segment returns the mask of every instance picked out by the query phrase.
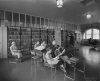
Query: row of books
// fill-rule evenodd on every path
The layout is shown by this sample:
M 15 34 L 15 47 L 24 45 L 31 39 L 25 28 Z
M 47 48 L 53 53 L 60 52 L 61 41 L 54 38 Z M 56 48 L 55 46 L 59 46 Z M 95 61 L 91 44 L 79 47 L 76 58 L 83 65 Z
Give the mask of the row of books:
M 17 45 L 18 48 L 23 49 L 23 51 L 30 51 L 30 49 L 32 49 L 35 43 L 38 41 L 43 42 L 41 41 L 46 41 L 47 42 L 48 40 L 48 43 L 52 41 L 53 41 L 54 37 L 54 31 L 52 30 L 48 30 L 48 33 L 46 29 L 32 28 L 27 28 L 13 27 L 8 27 L 8 51 L 10 46 L 11 46 L 12 41 L 15 41 Z
M 18 31 L 12 32 L 14 31 L 9 31 L 8 34 L 11 35 L 20 35 L 20 32 Z
M 15 35 L 17 36 L 13 35 L 8 35 L 8 38 L 9 40 L 14 39 L 18 39 L 16 40 L 20 39 L 20 35 Z
M 61 30 L 61 44 L 62 46 L 66 46 L 67 36 L 67 31 L 65 30 Z

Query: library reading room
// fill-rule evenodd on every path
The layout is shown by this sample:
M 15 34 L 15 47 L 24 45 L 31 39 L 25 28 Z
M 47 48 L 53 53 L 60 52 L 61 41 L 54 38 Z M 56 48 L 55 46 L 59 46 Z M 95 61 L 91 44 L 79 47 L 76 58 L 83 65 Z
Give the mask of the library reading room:
M 0 81 L 100 81 L 100 0 L 0 0 Z

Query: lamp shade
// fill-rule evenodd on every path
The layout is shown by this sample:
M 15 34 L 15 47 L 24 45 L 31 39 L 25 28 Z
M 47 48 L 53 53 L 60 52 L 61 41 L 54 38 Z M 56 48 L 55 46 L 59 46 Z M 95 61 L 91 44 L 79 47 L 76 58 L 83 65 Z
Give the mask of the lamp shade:
M 89 19 L 91 18 L 91 14 L 86 14 L 86 18 Z
M 63 0 L 57 0 L 57 7 L 60 8 L 63 6 Z

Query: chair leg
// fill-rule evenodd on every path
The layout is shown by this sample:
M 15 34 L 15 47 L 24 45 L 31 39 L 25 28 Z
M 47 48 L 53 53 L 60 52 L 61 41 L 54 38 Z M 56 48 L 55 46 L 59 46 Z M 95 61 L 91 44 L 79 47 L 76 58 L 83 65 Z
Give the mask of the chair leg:
M 33 63 L 36 68 L 38 66 L 39 68 L 39 63 L 40 62 L 36 61 L 36 59 L 31 58 L 31 63 L 33 66 Z
M 18 59 L 10 58 L 10 63 L 17 63 L 16 59 L 17 60 Z
M 31 64 L 33 65 L 34 64 L 35 66 L 35 61 L 32 57 L 31 60 Z
M 54 74 L 52 75 L 56 74 L 56 67 L 53 68 L 51 65 L 51 74 Z M 54 73 L 53 71 L 54 68 Z

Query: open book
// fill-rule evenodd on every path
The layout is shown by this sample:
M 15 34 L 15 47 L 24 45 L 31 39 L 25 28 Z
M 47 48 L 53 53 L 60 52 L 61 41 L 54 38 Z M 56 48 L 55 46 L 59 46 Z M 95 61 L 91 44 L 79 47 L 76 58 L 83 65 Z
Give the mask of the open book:
M 57 56 L 55 57 L 58 57 L 64 54 L 65 53 L 65 49 L 61 52 L 63 53 L 61 53 Z
M 45 47 L 44 46 L 40 46 L 36 48 L 34 48 L 41 51 L 45 49 Z

